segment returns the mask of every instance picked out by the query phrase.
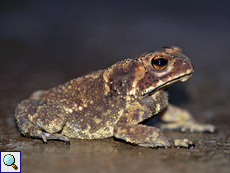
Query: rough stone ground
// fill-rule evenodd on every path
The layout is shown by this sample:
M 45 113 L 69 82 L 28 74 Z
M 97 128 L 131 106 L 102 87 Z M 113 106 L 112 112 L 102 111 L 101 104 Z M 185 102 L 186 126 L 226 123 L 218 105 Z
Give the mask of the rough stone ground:
M 229 172 L 230 168 L 230 79 L 230 63 L 229 59 L 230 51 L 229 47 L 230 43 L 229 2 L 207 1 L 164 1 L 158 2 L 144 1 L 140 3 L 128 1 L 118 1 L 114 3 L 90 1 L 86 2 L 68 1 L 37 1 L 23 0 L 16 3 L 1 0 L 0 5 L 0 116 L 0 151 L 22 151 L 22 172 L 143 172 Z M 155 50 L 163 46 L 170 46 L 175 45 L 182 47 L 183 51 L 193 61 L 195 68 L 195 73 L 190 81 L 173 86 L 170 90 L 170 102 L 190 110 L 199 121 L 216 125 L 217 130 L 214 134 L 188 133 L 181 133 L 177 131 L 164 131 L 165 135 L 171 138 L 188 138 L 194 141 L 196 146 L 190 149 L 179 149 L 175 148 L 161 149 L 154 149 L 135 146 L 112 138 L 100 140 L 84 140 L 70 139 L 71 145 L 67 146 L 64 142 L 54 141 L 49 141 L 45 146 L 40 139 L 22 137 L 15 124 L 14 111 L 17 104 L 35 90 L 40 89 L 47 89 L 73 78 L 97 69 L 104 68 L 123 58 L 131 57 L 146 51 Z

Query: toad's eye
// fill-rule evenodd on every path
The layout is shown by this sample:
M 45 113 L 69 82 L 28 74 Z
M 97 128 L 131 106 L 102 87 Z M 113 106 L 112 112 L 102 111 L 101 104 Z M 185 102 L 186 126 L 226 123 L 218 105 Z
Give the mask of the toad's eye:
M 151 62 L 153 67 L 157 69 L 158 70 L 162 70 L 166 68 L 168 63 L 168 58 L 164 56 L 157 56 L 153 58 Z

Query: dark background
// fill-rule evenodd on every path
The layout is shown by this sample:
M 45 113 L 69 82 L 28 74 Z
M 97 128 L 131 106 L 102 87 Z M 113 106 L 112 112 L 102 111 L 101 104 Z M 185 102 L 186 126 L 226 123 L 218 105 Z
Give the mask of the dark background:
M 230 137 L 229 132 L 230 121 L 229 117 L 230 93 L 230 47 L 230 1 L 226 0 L 218 1 L 178 0 L 174 1 L 166 0 L 156 1 L 152 0 L 134 1 L 113 1 L 39 0 L 22 0 L 18 1 L 6 0 L 0 0 L 0 7 L 0 127 L 0 150 L 20 150 L 23 154 L 22 160 L 24 172 L 29 172 L 30 168 L 34 167 L 35 172 L 46 170 L 53 172 L 67 170 L 71 171 L 75 170 L 73 166 L 77 166 L 79 172 L 95 171 L 99 172 L 108 171 L 113 172 L 120 171 L 124 172 L 153 171 L 157 172 L 178 171 L 191 171 L 194 167 L 199 172 L 222 172 L 229 171 L 229 157 Z M 218 130 L 215 134 L 182 134 L 178 132 L 164 132 L 167 136 L 182 138 L 186 137 L 195 141 L 196 145 L 195 149 L 185 150 L 180 149 L 158 150 L 134 146 L 111 139 L 91 141 L 71 140 L 71 147 L 67 149 L 63 143 L 55 141 L 50 141 L 47 146 L 43 146 L 41 140 L 21 137 L 16 127 L 14 117 L 14 110 L 17 104 L 35 90 L 40 89 L 47 89 L 74 78 L 92 71 L 105 68 L 119 60 L 137 55 L 147 51 L 156 50 L 164 46 L 171 46 L 173 45 L 181 47 L 183 51 L 193 62 L 195 69 L 195 73 L 189 82 L 177 84 L 170 90 L 170 101 L 190 110 L 199 121 L 216 125 Z M 74 153 L 69 161 L 66 153 Z M 36 165 L 30 161 L 36 155 Z M 47 160 L 43 160 L 47 152 L 50 154 Z M 56 161 L 52 160 L 55 155 Z

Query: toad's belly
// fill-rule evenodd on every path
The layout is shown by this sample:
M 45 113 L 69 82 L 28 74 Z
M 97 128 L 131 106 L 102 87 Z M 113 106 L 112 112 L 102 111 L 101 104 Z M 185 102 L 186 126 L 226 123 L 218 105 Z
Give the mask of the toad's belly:
M 84 120 L 80 119 L 81 120 L 76 121 L 76 119 L 68 119 L 68 120 L 60 133 L 70 138 L 89 139 L 96 139 L 107 138 L 113 136 L 114 126 L 115 126 L 122 115 L 124 111 L 124 109 L 121 109 L 117 111 L 111 111 L 117 116 L 110 116 L 112 115 L 111 113 L 108 117 L 108 114 L 104 113 L 101 115 L 101 119 L 95 116 L 94 118 L 91 117 L 87 119 L 86 117 Z

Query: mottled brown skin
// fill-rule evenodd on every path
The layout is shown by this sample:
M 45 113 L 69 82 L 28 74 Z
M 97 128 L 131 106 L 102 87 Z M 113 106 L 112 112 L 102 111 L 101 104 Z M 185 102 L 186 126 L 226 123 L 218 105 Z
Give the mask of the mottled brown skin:
M 167 124 L 162 124 L 162 129 L 178 129 L 203 132 L 208 131 L 213 132 L 216 128 L 211 125 L 205 125 L 197 123 L 187 111 L 168 104 L 168 96 L 165 87 L 177 81 L 185 81 L 189 79 L 194 71 L 191 61 L 183 54 L 180 48 L 175 47 L 163 48 L 158 51 L 146 53 L 132 59 L 126 59 L 118 62 L 104 70 L 100 70 L 72 80 L 62 85 L 50 89 L 46 91 L 37 91 L 32 94 L 29 99 L 23 101 L 17 106 L 15 115 L 20 132 L 24 135 L 38 138 L 42 138 L 45 143 L 50 139 L 56 139 L 65 141 L 69 143 L 68 138 L 91 139 L 96 139 L 105 138 L 113 136 L 138 145 L 148 147 L 168 147 L 172 146 L 179 147 L 189 147 L 195 145 L 187 139 L 179 140 L 181 139 L 170 140 L 164 136 L 160 129 L 144 125 L 137 124 L 148 118 L 155 115 L 163 110 L 168 106 L 168 110 L 162 118 Z M 154 60 L 160 60 L 164 65 L 156 64 Z

